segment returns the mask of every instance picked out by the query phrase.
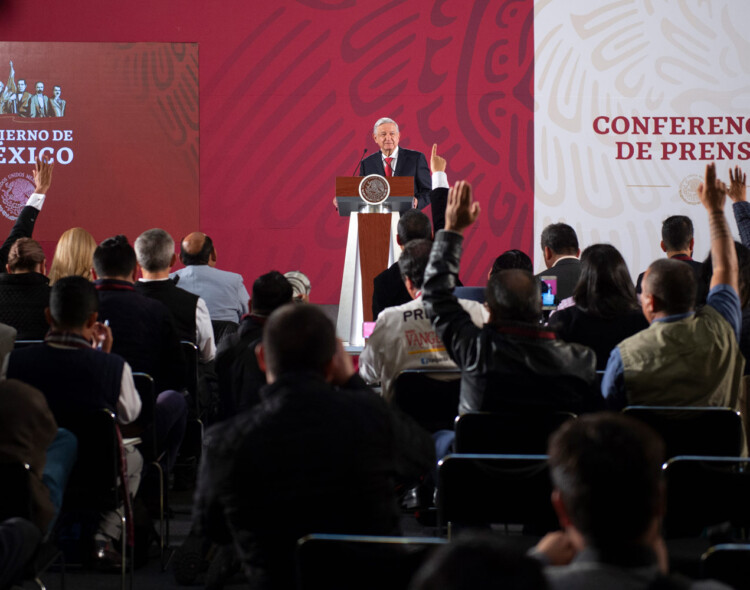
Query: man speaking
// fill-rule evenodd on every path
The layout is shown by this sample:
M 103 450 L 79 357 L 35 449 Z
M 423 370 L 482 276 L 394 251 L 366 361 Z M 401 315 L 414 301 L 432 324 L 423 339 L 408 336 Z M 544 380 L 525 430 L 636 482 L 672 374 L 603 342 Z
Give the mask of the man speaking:
M 430 171 L 425 157 L 422 153 L 404 148 L 399 148 L 400 133 L 397 123 L 389 118 L 381 118 L 375 124 L 373 130 L 373 138 L 381 150 L 362 160 L 360 166 L 360 176 L 378 174 L 386 177 L 399 176 L 414 176 L 414 207 L 422 209 L 430 203 L 431 180 Z

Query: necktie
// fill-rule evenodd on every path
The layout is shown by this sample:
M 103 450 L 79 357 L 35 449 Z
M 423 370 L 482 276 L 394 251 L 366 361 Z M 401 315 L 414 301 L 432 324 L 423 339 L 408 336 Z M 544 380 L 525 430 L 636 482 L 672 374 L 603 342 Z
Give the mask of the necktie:
M 385 176 L 387 177 L 391 177 L 392 175 L 391 162 L 393 159 L 392 157 L 386 157 L 385 159 L 384 157 L 385 163 Z

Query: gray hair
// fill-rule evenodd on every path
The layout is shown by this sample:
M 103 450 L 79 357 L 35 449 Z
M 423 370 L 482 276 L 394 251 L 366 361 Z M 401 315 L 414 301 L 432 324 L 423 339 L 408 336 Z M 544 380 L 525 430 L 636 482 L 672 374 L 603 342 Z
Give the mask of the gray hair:
M 144 270 L 148 272 L 157 272 L 169 269 L 172 257 L 175 252 L 175 246 L 173 238 L 164 230 L 159 228 L 155 228 L 143 232 L 134 243 L 137 261 Z
M 378 127 L 384 124 L 390 123 L 395 125 L 396 127 L 396 131 L 398 132 L 399 130 L 398 125 L 393 119 L 385 117 L 384 117 L 377 120 L 373 128 L 373 135 L 376 135 Z

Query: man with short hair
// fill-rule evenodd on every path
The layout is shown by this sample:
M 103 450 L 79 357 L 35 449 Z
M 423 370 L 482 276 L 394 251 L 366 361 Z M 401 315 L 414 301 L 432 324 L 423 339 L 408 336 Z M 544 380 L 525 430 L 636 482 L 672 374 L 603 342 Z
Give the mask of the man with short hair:
M 351 359 L 335 336 L 335 327 L 320 309 L 313 305 L 288 304 L 274 311 L 267 320 L 257 357 L 268 378 L 268 385 L 261 390 L 261 404 L 207 431 L 207 446 L 202 459 L 194 509 L 196 524 L 213 540 L 222 544 L 233 543 L 251 587 L 294 588 L 294 552 L 298 538 L 313 532 L 381 535 L 398 534 L 400 517 L 395 494 L 395 483 L 413 484 L 435 461 L 430 436 L 406 417 L 390 409 L 356 374 Z
M 53 88 L 53 96 L 49 102 L 51 111 L 50 112 L 50 116 L 61 117 L 65 117 L 66 100 L 61 98 L 61 86 L 56 84 Z
M 179 392 L 186 384 L 187 366 L 174 323 L 168 308 L 161 302 L 144 296 L 137 292 L 134 287 L 137 263 L 135 252 L 125 236 L 119 235 L 103 241 L 94 251 L 93 260 L 95 284 L 99 299 L 99 317 L 101 322 L 108 322 L 115 337 L 113 351 L 125 358 L 135 371 L 147 373 L 154 379 L 157 396 L 155 414 L 157 449 L 167 451 L 166 465 L 171 469 L 174 465 L 179 447 L 184 435 L 188 409 L 183 394 Z
M 293 300 L 293 287 L 287 278 L 278 271 L 272 271 L 257 278 L 253 284 L 250 302 L 251 312 L 241 319 L 237 332 L 226 336 L 217 353 L 216 369 L 219 385 L 219 392 L 222 402 L 222 414 L 226 419 L 252 407 L 260 402 L 259 391 L 266 383 L 266 377 L 258 364 L 255 352 L 256 346 L 260 343 L 266 321 L 272 312 Z
M 696 290 L 700 284 L 703 266 L 701 262 L 693 260 L 694 242 L 694 230 L 692 221 L 689 217 L 681 215 L 674 215 L 664 220 L 662 226 L 662 239 L 659 246 L 666 254 L 667 258 L 685 262 L 692 270 L 696 280 Z M 638 276 L 636 284 L 636 294 L 640 296 L 642 292 L 642 283 L 645 271 Z
M 141 409 L 141 400 L 134 383 L 130 365 L 118 354 L 109 354 L 113 347 L 112 329 L 97 320 L 99 305 L 95 288 L 88 280 L 77 276 L 61 278 L 53 285 L 46 314 L 51 328 L 43 344 L 14 350 L 7 358 L 3 373 L 8 379 L 18 379 L 42 391 L 58 424 L 64 427 L 70 419 L 81 414 L 107 408 L 116 413 L 119 424 L 128 424 L 137 418 Z M 114 511 L 103 515 L 96 536 L 95 558 L 103 565 L 117 565 L 119 557 L 112 547 L 121 534 L 120 516 Z M 134 494 L 138 488 L 143 461 L 139 451 L 127 444 L 124 448 L 127 467 L 129 493 Z
M 692 584 L 685 578 L 672 579 L 668 577 L 667 551 L 661 533 L 661 523 L 665 509 L 665 495 L 662 467 L 664 459 L 664 444 L 654 431 L 637 420 L 618 414 L 600 413 L 569 421 L 553 434 L 549 442 L 549 467 L 553 485 L 552 502 L 564 531 L 547 534 L 536 547 L 535 554 L 549 564 L 544 571 L 553 590 L 583 590 L 603 588 L 618 590 L 636 590 L 659 587 L 720 589 L 726 587 L 716 582 L 704 581 Z
M 452 293 L 458 272 L 464 232 L 479 216 L 479 203 L 473 203 L 470 184 L 461 181 L 450 189 L 446 217 L 446 229 L 437 234 L 426 271 L 423 298 L 428 315 L 432 318 L 437 333 L 452 358 L 462 370 L 459 412 L 510 410 L 559 410 L 579 413 L 597 409 L 601 404 L 601 398 L 595 390 L 595 354 L 587 347 L 558 340 L 554 333 L 539 325 L 541 317 L 541 297 L 539 281 L 529 272 L 518 269 L 500 271 L 489 280 L 486 292 L 486 303 L 489 309 L 489 321 L 481 329 L 476 326 Z
M 387 269 L 375 277 L 372 302 L 373 320 L 376 320 L 381 311 L 387 308 L 404 304 L 411 301 L 411 297 L 405 288 L 397 260 Z M 448 182 L 446 173 L 447 161 L 437 153 L 437 145 L 434 143 L 431 156 L 432 178 L 432 189 L 430 197 L 432 204 L 434 231 L 438 231 L 445 226 L 445 207 L 448 191 Z M 401 215 L 397 227 L 397 242 L 401 249 L 412 239 L 425 239 L 432 240 L 433 230 L 430 226 L 429 218 L 419 211 L 411 210 Z M 460 279 L 456 285 L 461 286 Z
M 541 244 L 546 270 L 538 274 L 537 278 L 541 280 L 550 278 L 556 280 L 556 290 L 554 304 L 558 305 L 562 300 L 572 296 L 581 272 L 579 256 L 580 250 L 577 236 L 575 230 L 570 226 L 564 223 L 557 223 L 546 226 L 541 234 Z
M 29 116 L 32 118 L 42 118 L 52 116 L 50 109 L 49 98 L 44 95 L 44 85 L 41 81 L 36 83 L 36 94 L 31 98 Z
M 701 201 L 709 214 L 713 271 L 706 306 L 695 312 L 695 275 L 688 265 L 676 260 L 662 259 L 651 264 L 644 277 L 641 304 L 644 315 L 650 324 L 649 328 L 626 339 L 612 350 L 602 382 L 602 393 L 609 408 L 618 410 L 628 405 L 719 406 L 734 408 L 746 416 L 746 409 L 740 398 L 745 361 L 739 348 L 741 313 L 738 291 L 738 267 L 734 243 L 723 212 L 726 190 L 724 183 L 716 179 L 715 165 L 706 166 L 705 179 L 699 192 Z
M 383 396 L 389 401 L 393 395 L 393 382 L 402 371 L 408 369 L 457 369 L 436 333 L 424 308 L 422 293 L 424 273 L 433 243 L 426 239 L 417 239 L 407 242 L 398 261 L 402 279 L 411 299 L 409 303 L 385 309 L 378 317 L 375 327 L 360 357 L 359 366 L 360 375 L 368 383 L 381 383 Z M 487 319 L 487 312 L 480 302 L 458 299 L 459 303 L 470 316 L 475 325 L 481 327 Z
M 154 228 L 141 234 L 135 241 L 135 249 L 137 261 L 141 268 L 142 277 L 135 285 L 136 291 L 150 298 L 160 301 L 165 304 L 172 314 L 177 332 L 180 339 L 194 342 L 198 347 L 201 362 L 207 363 L 214 359 L 216 352 L 213 330 L 208 309 L 204 300 L 198 296 L 176 286 L 169 276 L 170 269 L 175 263 L 177 258 L 174 249 L 174 240 L 164 229 Z
M 240 274 L 224 271 L 216 268 L 217 254 L 211 238 L 202 232 L 193 232 L 185 237 L 181 243 L 180 260 L 186 266 L 170 275 L 180 287 L 203 298 L 206 302 L 212 322 L 230 322 L 236 325 L 244 314 L 248 313 L 248 303 L 249 297 Z M 221 340 L 220 335 L 215 334 L 217 341 Z
M 421 210 L 429 204 L 431 187 L 429 170 L 425 156 L 419 152 L 399 147 L 400 135 L 398 124 L 392 119 L 384 117 L 377 120 L 373 128 L 373 139 L 380 150 L 360 162 L 360 176 L 375 174 L 388 177 L 397 176 L 414 176 L 414 207 Z

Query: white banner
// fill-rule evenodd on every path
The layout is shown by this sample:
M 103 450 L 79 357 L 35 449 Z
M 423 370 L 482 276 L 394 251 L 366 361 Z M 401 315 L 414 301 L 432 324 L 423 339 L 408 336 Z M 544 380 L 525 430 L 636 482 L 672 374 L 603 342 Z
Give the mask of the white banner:
M 694 258 L 701 260 L 708 254 L 710 239 L 706 214 L 695 194 L 707 162 L 716 161 L 718 174 L 728 183 L 730 166 L 739 165 L 750 174 L 750 17 L 750 1 L 741 0 L 614 0 L 593 3 L 588 0 L 536 0 L 535 5 L 535 251 L 536 273 L 545 268 L 538 239 L 544 226 L 561 220 L 576 228 L 581 248 L 600 242 L 612 243 L 621 251 L 634 278 L 654 260 L 664 255 L 660 248 L 662 220 L 671 215 L 688 215 L 696 229 Z M 736 229 L 729 203 L 726 210 L 736 236 Z

